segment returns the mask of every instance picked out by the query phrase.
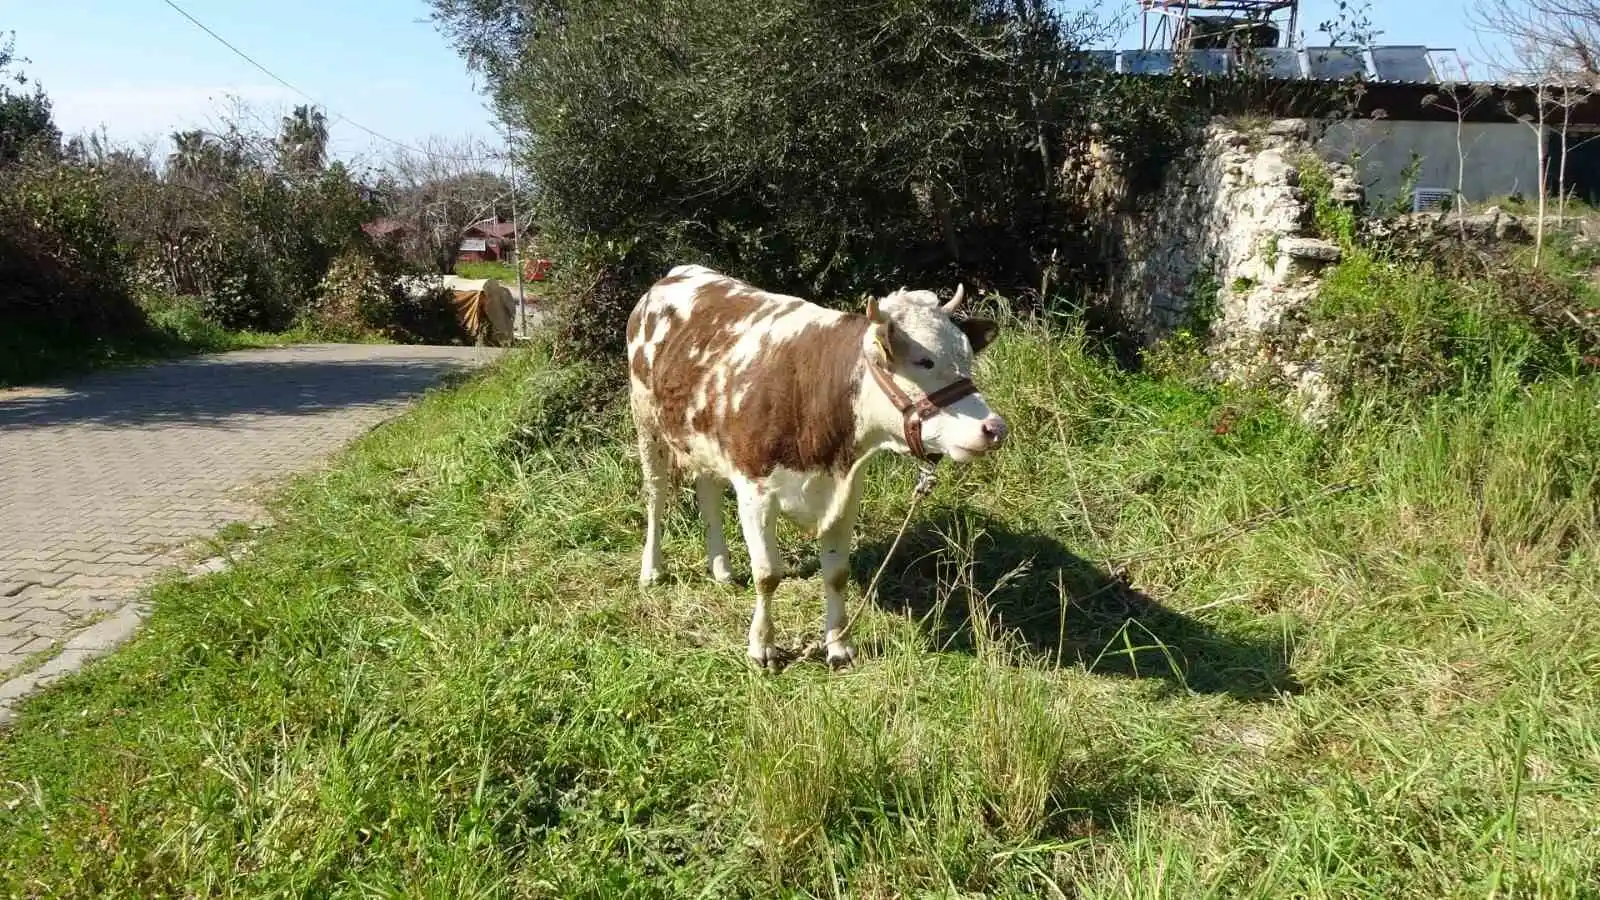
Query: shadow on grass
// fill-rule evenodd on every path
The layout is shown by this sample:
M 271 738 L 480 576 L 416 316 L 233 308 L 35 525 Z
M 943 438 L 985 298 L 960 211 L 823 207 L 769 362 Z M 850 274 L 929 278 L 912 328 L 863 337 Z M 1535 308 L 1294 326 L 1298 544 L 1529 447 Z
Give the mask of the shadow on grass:
M 350 408 L 399 404 L 432 389 L 456 386 L 475 375 L 476 349 L 389 347 L 355 350 L 327 345 L 298 345 L 264 351 L 170 360 L 136 368 L 97 371 L 45 388 L 0 397 L 0 431 L 60 425 L 91 424 L 106 426 L 172 424 L 251 427 L 254 420 L 266 416 L 300 416 Z
M 1046 535 L 1022 533 L 996 519 L 971 511 L 941 511 L 909 528 L 879 584 L 877 603 L 882 609 L 909 614 L 923 622 L 937 647 L 950 652 L 972 652 L 978 641 L 974 624 L 1019 637 L 1031 651 L 1059 666 L 1081 666 L 1090 672 L 1133 678 L 1160 678 L 1177 688 L 1255 701 L 1301 690 L 1290 671 L 1285 642 L 1230 635 L 1160 603 Z M 852 558 L 853 576 L 864 589 L 883 560 L 894 535 L 888 534 L 859 546 Z M 952 549 L 951 541 L 974 549 L 966 565 Z M 976 621 L 971 613 L 975 594 L 987 617 Z

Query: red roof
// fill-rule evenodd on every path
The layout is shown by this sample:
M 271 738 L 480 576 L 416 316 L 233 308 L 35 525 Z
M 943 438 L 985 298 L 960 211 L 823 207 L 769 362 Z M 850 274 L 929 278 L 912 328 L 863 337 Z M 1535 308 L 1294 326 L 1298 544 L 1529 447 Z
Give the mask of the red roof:
M 466 233 L 478 233 L 497 238 L 508 239 L 514 237 L 515 229 L 513 223 L 487 219 L 473 224 L 466 229 Z

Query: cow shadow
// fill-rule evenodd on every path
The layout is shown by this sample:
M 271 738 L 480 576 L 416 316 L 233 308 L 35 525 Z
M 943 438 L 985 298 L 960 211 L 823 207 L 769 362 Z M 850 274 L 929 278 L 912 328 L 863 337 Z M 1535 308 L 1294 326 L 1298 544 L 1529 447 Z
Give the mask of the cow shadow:
M 1046 535 L 1023 533 L 992 517 L 970 511 L 946 510 L 912 524 L 879 580 L 876 604 L 884 610 L 911 616 L 920 622 L 936 648 L 948 652 L 974 653 L 983 637 L 1010 636 L 1048 666 L 1078 666 L 1095 674 L 1164 680 L 1172 689 L 1226 695 L 1243 700 L 1264 700 L 1301 690 L 1292 674 L 1286 640 L 1231 635 L 1163 604 Z M 888 534 L 860 546 L 852 556 L 852 575 L 864 591 L 893 542 Z M 970 553 L 952 548 L 971 547 Z

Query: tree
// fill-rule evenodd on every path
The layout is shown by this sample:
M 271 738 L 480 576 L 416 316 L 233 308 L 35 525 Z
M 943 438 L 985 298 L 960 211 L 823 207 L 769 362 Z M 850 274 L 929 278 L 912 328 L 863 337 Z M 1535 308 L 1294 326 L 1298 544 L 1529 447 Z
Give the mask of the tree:
M 400 248 L 408 260 L 446 275 L 453 271 L 463 233 L 472 223 L 503 213 L 510 201 L 510 184 L 493 170 L 498 154 L 474 141 L 432 137 L 415 149 L 399 149 L 391 156 L 383 189 L 387 214 L 405 224 Z
M 1541 80 L 1534 85 L 1534 110 L 1530 113 L 1520 112 L 1514 104 L 1507 102 L 1505 111 L 1508 115 L 1529 127 L 1534 136 L 1535 157 L 1537 165 L 1537 206 L 1533 265 L 1538 266 L 1541 260 L 1545 232 L 1547 203 L 1548 139 L 1547 117 L 1552 105 L 1550 101 L 1552 89 Z
M 535 185 L 536 215 L 570 232 L 622 238 L 651 233 L 658 245 L 680 232 L 701 249 L 736 255 L 759 254 L 758 243 L 789 261 L 768 275 L 776 283 L 818 291 L 838 289 L 871 256 L 887 271 L 899 246 L 932 262 L 990 258 L 1002 233 L 1029 231 L 1052 195 L 1064 111 L 1086 119 L 1084 79 L 1073 76 L 1073 50 L 1097 36 L 1093 19 L 1061 15 L 1048 0 L 971 0 L 936 5 L 912 0 L 734 0 L 687 0 L 667 15 L 647 5 L 606 0 L 552 4 L 512 0 L 436 0 L 434 15 L 468 61 L 487 72 L 501 116 L 516 132 L 530 134 L 524 154 Z M 1039 269 L 1050 253 L 1041 248 L 1023 263 L 1023 269 Z M 930 225 L 938 246 L 923 246 Z
M 1491 62 L 1503 73 L 1517 79 L 1536 83 L 1534 114 L 1507 112 L 1535 129 L 1540 168 L 1540 191 L 1536 246 L 1542 243 L 1548 158 L 1547 113 L 1558 112 L 1559 157 L 1556 184 L 1558 190 L 1557 221 L 1564 221 L 1567 195 L 1566 178 L 1568 154 L 1572 146 L 1568 138 L 1573 110 L 1587 102 L 1600 88 L 1600 0 L 1477 0 L 1471 17 L 1480 33 L 1505 41 L 1505 49 L 1491 52 Z
M 258 153 L 250 145 L 250 139 L 235 127 L 231 127 L 226 131 L 217 135 L 197 128 L 171 134 L 173 149 L 166 160 L 170 175 L 197 187 L 223 182 L 235 177 L 242 171 L 261 164 Z
M 1497 47 L 1488 51 L 1488 62 L 1505 73 L 1521 77 L 1539 77 L 1561 72 L 1574 76 L 1574 86 L 1592 90 L 1600 86 L 1600 0 L 1476 0 L 1469 19 L 1481 35 L 1504 42 L 1503 50 Z
M 1456 118 L 1456 131 L 1455 140 L 1457 155 L 1456 189 L 1453 201 L 1459 220 L 1461 240 L 1465 242 L 1466 236 L 1464 183 L 1466 152 L 1464 129 L 1466 119 L 1471 110 L 1487 99 L 1490 95 L 1487 85 L 1467 85 L 1451 82 L 1442 85 L 1439 93 L 1426 95 L 1422 102 L 1423 107 L 1438 106 L 1454 114 Z
M 32 150 L 54 151 L 60 142 L 60 133 L 54 123 L 50 101 L 40 86 L 28 89 L 29 79 L 23 73 L 10 71 L 16 59 L 13 53 L 14 36 L 7 34 L 0 42 L 0 165 L 16 162 Z
M 320 110 L 307 105 L 297 105 L 289 115 L 283 117 L 277 142 L 278 164 L 283 171 L 294 174 L 303 175 L 322 170 L 326 164 L 329 133 L 325 114 Z

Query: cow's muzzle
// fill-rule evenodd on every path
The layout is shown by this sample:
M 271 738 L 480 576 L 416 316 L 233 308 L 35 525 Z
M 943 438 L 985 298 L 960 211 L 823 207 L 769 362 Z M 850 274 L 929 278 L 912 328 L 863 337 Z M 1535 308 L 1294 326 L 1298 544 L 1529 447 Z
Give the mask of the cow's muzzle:
M 868 367 L 877 383 L 903 417 L 904 438 L 912 457 L 936 463 L 940 455 L 927 453 L 922 438 L 922 424 L 952 404 L 978 391 L 976 386 L 969 378 L 962 378 L 914 400 L 895 383 L 893 375 L 883 366 L 869 362 Z M 1005 437 L 1005 423 L 996 416 L 991 417 L 999 422 L 996 444 Z M 986 435 L 992 434 L 987 422 L 984 429 Z

